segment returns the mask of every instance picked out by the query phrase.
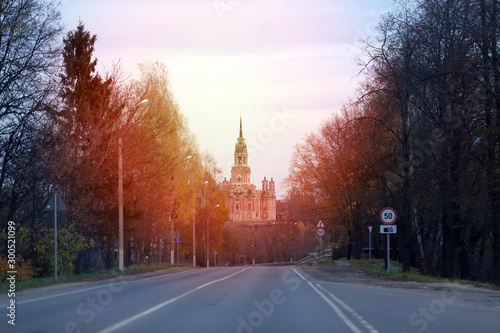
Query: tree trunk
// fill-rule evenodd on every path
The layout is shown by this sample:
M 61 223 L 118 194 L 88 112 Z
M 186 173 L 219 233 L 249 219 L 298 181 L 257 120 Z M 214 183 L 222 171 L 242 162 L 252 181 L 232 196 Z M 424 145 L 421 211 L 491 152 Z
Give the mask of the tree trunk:
M 427 268 L 424 249 L 423 241 L 422 236 L 422 232 L 420 224 L 420 219 L 417 208 L 414 208 L 414 215 L 416 231 L 417 239 L 417 243 L 419 255 L 419 259 L 422 272 L 427 275 Z
M 409 240 L 410 212 L 411 205 L 410 200 L 410 142 L 409 144 L 410 136 L 408 125 L 408 120 L 409 116 L 407 102 L 407 97 L 405 99 L 402 111 L 402 140 L 403 162 L 403 189 L 402 215 L 398 225 L 399 229 L 398 234 L 399 243 L 403 268 L 403 272 L 410 272 L 410 253 Z

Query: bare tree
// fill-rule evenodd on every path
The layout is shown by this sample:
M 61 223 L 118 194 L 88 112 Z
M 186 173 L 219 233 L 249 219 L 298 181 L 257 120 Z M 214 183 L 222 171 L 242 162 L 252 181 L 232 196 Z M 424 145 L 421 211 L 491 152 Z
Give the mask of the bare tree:
M 24 144 L 32 137 L 30 133 L 40 128 L 52 101 L 60 48 L 59 38 L 61 30 L 60 15 L 57 6 L 52 2 L 40 0 L 13 0 L 0 3 L 0 76 L 0 210 L 4 216 L 3 221 L 11 219 L 19 206 L 17 202 L 19 189 L 24 188 L 21 184 L 26 182 L 19 173 L 19 167 L 24 168 L 19 164 Z

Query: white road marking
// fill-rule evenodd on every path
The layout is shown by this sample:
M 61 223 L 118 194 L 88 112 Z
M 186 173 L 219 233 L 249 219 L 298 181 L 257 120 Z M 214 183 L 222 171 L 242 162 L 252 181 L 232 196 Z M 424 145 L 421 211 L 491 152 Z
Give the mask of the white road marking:
M 128 281 L 124 280 L 111 281 L 107 284 L 101 284 L 98 286 L 81 289 L 60 293 L 36 298 L 27 300 L 15 301 L 18 305 L 36 302 L 58 297 L 89 291 L 93 290 L 98 289 L 106 288 L 111 282 L 116 283 L 124 283 L 122 282 L 130 283 L 150 280 L 162 277 L 171 276 L 180 274 L 190 271 L 188 270 L 185 271 L 157 276 L 141 279 Z M 0 306 L 4 307 L 2 303 Z
M 380 333 L 371 325 L 361 316 L 353 309 L 338 298 L 333 294 L 324 288 L 319 284 L 316 284 L 318 287 L 320 289 L 338 303 L 353 315 L 364 327 L 370 331 L 370 333 Z
M 357 333 L 362 333 L 362 331 L 343 313 L 329 298 L 316 287 L 296 270 L 292 268 L 293 271 L 300 276 L 303 280 L 307 282 L 312 289 L 324 300 L 336 313 L 352 331 L 352 332 Z
M 183 298 L 193 293 L 210 285 L 230 278 L 248 269 L 253 268 L 250 266 L 229 275 L 223 278 L 218 279 L 204 284 L 184 293 L 181 295 L 159 304 L 133 316 L 127 319 L 117 323 L 113 325 L 98 332 L 99 333 L 108 333 L 113 332 L 133 322 L 162 308 Z
M 312 289 L 322 297 L 325 301 L 337 314 L 351 330 L 355 333 L 363 333 L 341 310 L 332 300 L 336 302 L 352 315 L 355 318 L 371 333 L 380 333 L 353 309 L 346 304 L 332 293 L 324 288 L 319 284 L 314 285 L 313 283 L 308 280 L 294 268 L 290 268 L 297 274 L 305 281 L 310 285 Z

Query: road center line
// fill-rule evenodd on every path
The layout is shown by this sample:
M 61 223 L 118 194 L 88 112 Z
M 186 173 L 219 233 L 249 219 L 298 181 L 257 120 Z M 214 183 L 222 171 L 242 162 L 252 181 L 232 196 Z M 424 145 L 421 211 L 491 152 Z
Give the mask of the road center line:
M 329 299 L 327 295 L 326 295 L 322 292 L 294 268 L 291 268 L 297 275 L 309 284 L 310 287 L 328 304 L 352 331 L 352 332 L 357 333 L 362 333 L 362 332 L 337 306 L 333 303 L 331 299 Z
M 136 315 L 115 324 L 98 332 L 99 333 L 109 333 L 117 330 L 133 322 L 162 308 L 183 298 L 189 295 L 210 285 L 230 278 L 248 269 L 253 268 L 250 266 L 229 275 L 223 278 L 218 279 L 204 284 L 184 293 L 181 295 L 159 304 Z

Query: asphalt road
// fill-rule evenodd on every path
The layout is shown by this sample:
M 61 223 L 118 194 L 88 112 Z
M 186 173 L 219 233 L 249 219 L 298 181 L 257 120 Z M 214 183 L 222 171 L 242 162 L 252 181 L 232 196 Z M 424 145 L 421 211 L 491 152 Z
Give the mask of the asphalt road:
M 316 281 L 298 267 L 276 267 L 246 266 L 188 270 L 183 272 L 132 280 L 116 280 L 88 285 L 48 291 L 38 290 L 16 295 L 15 326 L 8 324 L 7 294 L 0 295 L 1 312 L 0 332 L 46 333 L 81 332 L 105 333 L 116 332 L 236 332 L 241 333 L 264 332 L 485 332 L 500 332 L 500 307 L 488 305 L 488 297 L 500 297 L 500 293 L 493 292 L 482 295 L 484 301 L 471 301 L 469 293 L 454 285 L 440 290 L 428 290 L 389 288 L 374 286 L 342 284 Z

